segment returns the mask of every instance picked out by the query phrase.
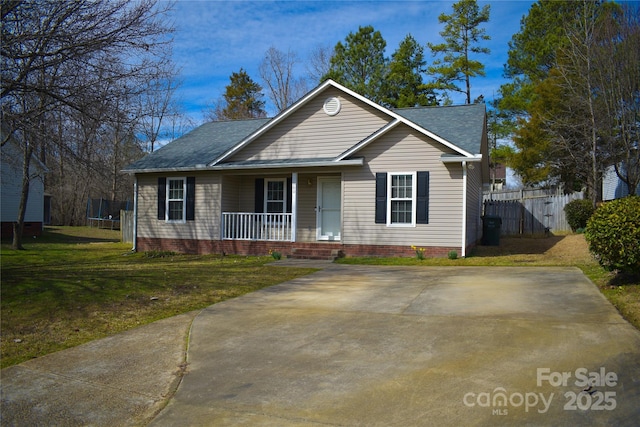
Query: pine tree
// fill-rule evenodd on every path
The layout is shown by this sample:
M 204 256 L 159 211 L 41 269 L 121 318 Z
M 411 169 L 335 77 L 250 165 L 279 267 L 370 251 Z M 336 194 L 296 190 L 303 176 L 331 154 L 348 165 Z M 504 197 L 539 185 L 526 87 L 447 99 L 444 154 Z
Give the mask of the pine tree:
M 436 81 L 430 85 L 435 89 L 446 91 L 454 91 L 466 94 L 466 103 L 471 104 L 471 89 L 470 78 L 478 76 L 485 76 L 484 65 L 480 62 L 470 57 L 475 54 L 489 54 L 490 50 L 479 45 L 480 41 L 491 40 L 480 25 L 489 21 L 490 5 L 485 5 L 480 11 L 475 0 L 461 0 L 453 5 L 453 13 L 449 15 L 443 13 L 439 17 L 439 22 L 445 24 L 445 29 L 439 33 L 444 39 L 444 43 L 438 44 L 427 43 L 434 55 L 444 54 L 443 59 L 436 59 L 428 72 L 436 77 Z M 464 83 L 464 89 L 458 86 L 459 81 Z
M 233 72 L 230 78 L 230 84 L 226 86 L 225 92 L 223 96 L 225 105 L 223 108 L 220 104 L 214 113 L 215 119 L 220 120 L 231 120 L 257 118 L 261 118 L 266 117 L 265 102 L 261 99 L 263 98 L 262 87 L 252 79 L 242 67 L 239 72 Z
M 424 58 L 424 51 L 422 47 L 411 35 L 407 35 L 393 54 L 389 66 L 389 72 L 386 79 L 388 87 L 387 90 L 388 94 L 384 101 L 385 104 L 391 107 L 398 108 L 433 105 L 437 105 L 437 100 L 434 92 L 424 84 L 422 76 L 426 69 L 426 62 Z
M 375 31 L 372 26 L 360 27 L 357 33 L 350 33 L 345 39 L 345 43 L 338 42 L 334 50 L 334 55 L 331 59 L 331 66 L 329 71 L 322 79 L 325 80 L 330 78 L 375 102 L 382 102 L 384 98 L 384 78 L 387 72 L 387 60 L 383 54 L 386 47 L 386 42 L 379 31 Z

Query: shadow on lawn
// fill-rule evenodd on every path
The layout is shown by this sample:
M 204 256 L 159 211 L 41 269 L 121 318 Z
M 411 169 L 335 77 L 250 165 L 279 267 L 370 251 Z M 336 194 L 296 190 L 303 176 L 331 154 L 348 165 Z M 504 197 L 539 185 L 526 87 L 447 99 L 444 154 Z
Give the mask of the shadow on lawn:
M 92 228 L 83 227 L 83 232 L 74 233 L 73 230 L 68 227 L 56 228 L 58 227 L 46 227 L 42 235 L 35 240 L 44 243 L 115 243 L 120 241 L 120 232 L 108 229 Z M 24 241 L 28 243 L 29 237 Z
M 478 245 L 472 252 L 472 257 L 489 257 L 513 255 L 517 255 L 521 254 L 526 255 L 544 254 L 563 240 L 567 236 L 551 236 L 547 237 L 500 237 L 499 246 L 484 246 Z

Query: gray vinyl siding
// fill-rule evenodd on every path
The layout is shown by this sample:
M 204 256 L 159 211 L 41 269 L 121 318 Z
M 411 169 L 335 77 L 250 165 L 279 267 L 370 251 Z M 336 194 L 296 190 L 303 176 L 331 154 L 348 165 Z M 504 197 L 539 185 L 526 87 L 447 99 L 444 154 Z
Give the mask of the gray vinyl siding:
M 408 127 L 401 125 L 359 152 L 366 160 L 366 167 L 343 172 L 343 241 L 347 244 L 370 244 L 432 246 L 437 247 L 461 247 L 462 235 L 462 169 L 460 164 L 443 164 L 440 157 L 443 152 L 443 146 L 423 136 L 416 136 Z M 375 173 L 380 172 L 412 172 L 415 171 L 430 171 L 429 192 L 429 224 L 418 224 L 414 227 L 390 227 L 385 224 L 375 224 Z
M 228 175 L 226 176 L 222 176 L 222 186 L 221 209 L 222 212 L 238 212 L 238 209 L 241 191 L 241 177 Z
M 481 163 L 471 163 L 473 169 L 467 169 L 467 211 L 466 226 L 467 224 L 466 236 L 467 246 L 472 245 L 481 239 L 482 229 L 481 216 L 482 212 L 482 167 Z
M 219 240 L 220 236 L 219 224 L 221 215 L 220 202 L 221 176 L 217 174 L 197 174 L 190 173 L 182 175 L 169 175 L 147 174 L 138 176 L 138 180 L 137 233 L 138 237 L 204 240 Z M 168 223 L 163 220 L 157 220 L 157 214 L 158 193 L 157 182 L 159 176 L 174 177 L 183 177 L 188 176 L 196 176 L 195 213 L 195 220 L 182 223 Z
M 232 161 L 282 159 L 331 158 L 337 156 L 353 146 L 383 126 L 389 121 L 389 117 L 362 102 L 343 93 L 333 88 L 327 90 L 296 111 L 291 115 L 234 155 L 228 160 Z M 323 112 L 324 101 L 331 96 L 339 97 L 342 106 L 340 112 L 334 116 L 329 116 Z

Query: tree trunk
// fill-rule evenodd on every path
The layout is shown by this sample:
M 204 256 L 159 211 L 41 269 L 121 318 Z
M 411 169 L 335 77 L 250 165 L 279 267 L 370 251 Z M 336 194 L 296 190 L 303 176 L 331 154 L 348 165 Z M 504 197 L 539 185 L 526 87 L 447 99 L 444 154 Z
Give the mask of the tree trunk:
M 13 225 L 13 234 L 12 249 L 17 250 L 24 250 L 22 243 L 23 231 L 30 184 L 30 163 L 33 153 L 33 145 L 29 143 L 25 143 L 23 161 L 22 180 L 20 200 L 17 218 Z

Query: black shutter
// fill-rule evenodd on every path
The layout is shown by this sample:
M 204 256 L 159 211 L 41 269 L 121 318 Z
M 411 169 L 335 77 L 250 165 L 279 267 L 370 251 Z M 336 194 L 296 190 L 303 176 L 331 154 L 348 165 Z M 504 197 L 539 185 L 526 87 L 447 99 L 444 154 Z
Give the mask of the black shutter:
M 428 224 L 429 195 L 429 171 L 417 171 L 417 194 L 416 217 L 416 224 Z
M 286 213 L 291 213 L 292 211 L 292 178 L 287 178 L 286 185 L 287 183 L 287 189 L 286 187 L 287 195 L 287 199 Z
M 186 220 L 191 221 L 195 220 L 195 177 L 187 177 L 186 194 Z
M 158 190 L 157 215 L 158 220 L 165 220 L 166 200 L 166 177 L 158 177 Z
M 386 224 L 387 202 L 387 173 L 376 173 L 376 184 L 375 207 L 375 223 L 380 224 Z
M 255 181 L 255 198 L 254 213 L 264 213 L 264 178 L 257 178 Z

